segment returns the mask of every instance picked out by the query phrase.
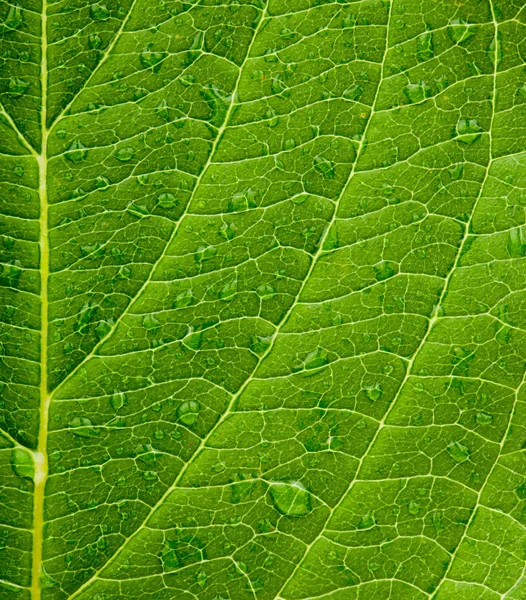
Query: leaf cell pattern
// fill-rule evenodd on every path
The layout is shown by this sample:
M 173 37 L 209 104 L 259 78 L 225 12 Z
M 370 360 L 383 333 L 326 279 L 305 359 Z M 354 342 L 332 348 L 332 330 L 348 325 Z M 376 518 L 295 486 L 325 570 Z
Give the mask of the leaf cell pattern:
M 521 600 L 526 597 L 526 310 L 526 7 L 521 0 L 108 0 L 20 0 L 0 4 L 0 599 L 5 600 L 313 600 Z

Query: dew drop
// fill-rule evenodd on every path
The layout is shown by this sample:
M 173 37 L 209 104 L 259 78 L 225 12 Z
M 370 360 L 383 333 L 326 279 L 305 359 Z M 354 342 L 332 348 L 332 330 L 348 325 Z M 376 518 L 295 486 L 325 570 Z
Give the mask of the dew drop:
M 237 280 L 233 280 L 224 285 L 224 286 L 219 292 L 219 299 L 223 301 L 228 301 L 232 300 L 237 292 Z
M 67 424 L 71 429 L 71 433 L 76 436 L 81 437 L 98 437 L 100 434 L 100 429 L 94 426 L 90 419 L 83 417 L 75 417 Z
M 324 348 L 318 347 L 307 355 L 302 365 L 305 370 L 309 370 L 318 368 L 325 365 L 329 363 L 328 352 Z
M 30 85 L 29 81 L 27 81 L 18 77 L 10 77 L 8 84 L 8 94 L 12 97 L 19 97 L 26 93 Z
M 395 267 L 395 264 L 387 261 L 383 261 L 374 267 L 375 276 L 377 281 L 382 281 L 387 279 L 395 275 L 397 271 Z
M 119 268 L 119 269 L 117 273 L 117 278 L 120 279 L 130 279 L 132 274 L 132 272 L 130 268 L 124 265 Z
M 471 144 L 477 140 L 481 137 L 482 127 L 478 123 L 476 119 L 460 119 L 457 124 L 456 128 L 457 136 L 458 141 L 460 141 L 466 144 Z
M 257 205 L 257 199 L 258 195 L 255 191 L 250 188 L 248 188 L 242 192 L 238 192 L 233 195 L 229 203 L 228 208 L 229 212 L 237 212 L 249 210 L 251 208 L 255 208 Z
M 199 246 L 194 256 L 196 262 L 201 262 L 212 259 L 217 253 L 217 249 L 213 246 Z
M 101 339 L 105 337 L 111 330 L 111 323 L 107 321 L 100 321 L 95 328 L 95 332 L 99 339 Z
M 104 176 L 100 175 L 95 178 L 95 184 L 98 189 L 103 189 L 109 186 L 110 182 L 108 178 Z
M 284 515 L 294 517 L 299 517 L 304 516 L 312 511 L 312 506 L 311 495 L 300 481 L 294 481 L 289 483 L 283 482 L 271 482 L 269 488 L 270 496 L 274 505 L 279 512 Z
M 110 399 L 110 403 L 111 407 L 115 410 L 119 410 L 127 404 L 127 398 L 126 393 L 115 390 L 113 394 Z
M 316 156 L 314 159 L 314 167 L 316 171 L 321 174 L 324 178 L 329 179 L 333 179 L 335 175 L 335 166 L 333 162 L 324 157 L 320 156 Z
M 452 19 L 449 24 L 448 29 L 448 34 L 451 40 L 456 44 L 462 44 L 468 41 L 476 32 L 476 27 L 469 25 L 466 21 L 458 19 Z
M 65 155 L 66 159 L 73 163 L 78 163 L 86 159 L 88 153 L 88 149 L 84 146 L 80 140 L 74 140 L 70 146 Z
M 182 308 L 189 306 L 193 302 L 194 298 L 192 290 L 189 289 L 183 292 L 182 292 L 176 296 L 171 307 L 175 309 Z
M 353 85 L 347 89 L 343 92 L 343 97 L 346 99 L 353 101 L 358 101 L 360 97 L 361 97 L 363 93 L 363 89 L 361 86 L 357 85 Z
M 149 44 L 144 47 L 140 55 L 140 61 L 141 65 L 145 68 L 152 68 L 154 73 L 158 72 L 161 67 L 161 63 L 167 55 L 167 53 L 163 51 L 155 51 L 151 49 L 152 45 L 153 44 Z
M 91 16 L 94 20 L 103 21 L 108 20 L 110 13 L 106 5 L 97 3 L 90 6 L 90 12 Z
M 272 336 L 264 336 L 252 335 L 250 342 L 250 349 L 258 355 L 264 353 L 269 347 L 272 341 Z
M 237 228 L 235 224 L 233 223 L 223 223 L 223 224 L 220 228 L 218 234 L 223 238 L 228 241 L 234 238 L 237 232 Z
M 482 411 L 476 414 L 475 419 L 476 423 L 480 425 L 487 425 L 492 423 L 493 419 L 493 415 L 490 414 Z
M 185 425 L 189 426 L 194 425 L 197 421 L 199 416 L 200 408 L 200 404 L 196 401 L 190 400 L 182 403 L 177 409 L 177 417 L 179 421 Z
M 433 38 L 432 32 L 426 32 L 417 37 L 417 49 L 416 53 L 418 61 L 421 62 L 427 61 L 434 57 Z
M 374 402 L 380 399 L 383 393 L 381 386 L 377 383 L 377 384 L 365 388 L 365 395 L 373 402 Z
M 159 320 L 153 315 L 152 314 L 148 314 L 144 316 L 142 320 L 142 324 L 144 328 L 150 331 L 152 330 L 156 330 L 161 324 Z
M 404 89 L 404 93 L 408 99 L 412 103 L 417 103 L 421 102 L 427 98 L 430 94 L 431 87 L 422 81 L 421 81 L 416 84 L 409 83 Z
M 370 510 L 366 514 L 361 517 L 359 522 L 358 525 L 358 529 L 368 529 L 374 526 L 376 522 L 373 514 Z
M 468 447 L 457 441 L 454 441 L 449 444 L 447 448 L 448 453 L 455 462 L 460 463 L 464 461 L 469 458 L 470 451 Z
M 89 325 L 95 314 L 96 308 L 88 303 L 85 303 L 82 307 L 77 316 L 76 322 L 74 327 L 75 331 L 77 331 L 82 334 L 86 333 Z
M 124 162 L 128 162 L 134 157 L 135 153 L 134 149 L 130 147 L 123 147 L 125 148 L 121 148 L 116 151 L 115 156 L 119 161 Z
M 22 478 L 34 479 L 35 469 L 33 458 L 31 454 L 27 449 L 19 447 L 12 450 L 11 457 L 11 465 L 13 470 L 16 475 Z
M 268 299 L 274 298 L 276 295 L 276 291 L 274 287 L 273 287 L 269 284 L 261 284 L 256 290 L 256 292 L 261 298 Z
M 97 34 L 90 34 L 88 37 L 88 47 L 91 49 L 99 49 L 102 45 L 102 38 Z
M 507 238 L 507 247 L 509 254 L 511 258 L 520 258 L 526 255 L 526 228 L 522 227 L 517 227 L 509 230 Z
M 18 5 L 13 5 L 15 6 L 10 6 L 5 22 L 7 26 L 14 29 L 18 27 L 19 25 L 23 24 L 24 20 L 22 8 Z
M 420 511 L 420 506 L 417 502 L 411 501 L 408 506 L 408 513 L 414 516 L 418 515 Z
M 143 479 L 146 481 L 156 481 L 157 479 L 157 474 L 153 471 L 144 471 L 142 474 Z
M 157 205 L 164 209 L 173 208 L 177 206 L 179 202 L 173 194 L 169 192 L 163 192 L 158 195 L 156 201 L 157 201 Z

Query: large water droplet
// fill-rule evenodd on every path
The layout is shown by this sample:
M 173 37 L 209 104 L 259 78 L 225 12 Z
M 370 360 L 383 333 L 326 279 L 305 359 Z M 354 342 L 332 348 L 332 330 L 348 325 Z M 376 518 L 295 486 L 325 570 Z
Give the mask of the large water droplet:
M 314 159 L 314 166 L 315 170 L 319 172 L 324 178 L 329 179 L 333 179 L 335 175 L 335 166 L 333 162 L 324 157 L 320 156 L 316 156 Z
M 8 84 L 8 94 L 12 97 L 19 97 L 26 93 L 30 86 L 30 82 L 25 80 L 18 77 L 10 77 Z
M 76 436 L 81 437 L 98 437 L 100 434 L 100 430 L 98 427 L 94 426 L 90 419 L 83 417 L 75 417 L 67 424 L 71 429 L 71 433 Z
M 110 11 L 108 9 L 106 5 L 97 3 L 90 6 L 90 11 L 91 17 L 96 20 L 104 21 L 108 19 L 110 15 Z
M 175 309 L 187 307 L 192 303 L 194 298 L 192 290 L 190 289 L 182 292 L 176 296 L 171 307 Z
M 257 199 L 258 195 L 255 191 L 249 188 L 242 192 L 238 192 L 233 195 L 229 203 L 228 208 L 229 212 L 234 212 L 245 211 L 251 208 L 255 208 L 257 205 Z
M 461 44 L 467 42 L 476 32 L 476 27 L 469 25 L 466 21 L 458 19 L 452 19 L 449 24 L 448 31 L 449 36 L 455 44 Z
M 200 408 L 200 404 L 196 401 L 191 400 L 183 402 L 178 408 L 177 411 L 177 417 L 179 421 L 185 425 L 189 426 L 194 425 L 197 421 L 199 416 Z
M 86 159 L 88 153 L 88 149 L 84 146 L 80 140 L 76 140 L 71 143 L 69 148 L 65 154 L 66 159 L 74 163 L 78 163 Z
M 163 51 L 155 51 L 151 49 L 154 44 L 149 44 L 144 47 L 141 53 L 140 58 L 141 65 L 145 68 L 152 68 L 154 73 L 158 72 L 161 67 L 161 63 L 167 55 L 167 53 Z
M 272 482 L 269 487 L 270 495 L 274 505 L 278 511 L 284 515 L 294 517 L 299 517 L 304 516 L 312 511 L 311 495 L 306 489 L 300 481 L 294 481 L 289 483 L 283 482 Z
M 429 85 L 422 81 L 421 81 L 416 84 L 409 83 L 404 89 L 404 93 L 408 99 L 412 103 L 417 103 L 422 101 L 429 97 L 431 89 Z
M 224 286 L 219 292 L 219 299 L 223 301 L 228 301 L 232 300 L 237 292 L 237 280 L 233 280 L 224 285 Z
M 456 128 L 457 136 L 457 140 L 467 144 L 471 144 L 480 138 L 483 130 L 481 126 L 478 123 L 476 119 L 460 119 L 457 124 Z
M 470 451 L 468 447 L 457 441 L 454 441 L 449 444 L 447 448 L 448 453 L 455 462 L 460 463 L 464 461 L 469 458 Z
M 276 291 L 274 287 L 273 287 L 269 284 L 261 284 L 256 290 L 256 292 L 261 298 L 268 299 L 274 298 L 276 295 Z
M 110 404 L 114 410 L 118 410 L 127 404 L 127 397 L 125 393 L 116 390 L 113 394 L 110 399 Z
M 99 49 L 102 45 L 102 38 L 97 34 L 90 34 L 88 37 L 88 47 L 91 49 Z
M 493 415 L 490 414 L 482 411 L 476 414 L 475 419 L 476 423 L 480 425 L 487 425 L 492 423 L 493 419 Z
M 95 184 L 98 189 L 103 189 L 109 186 L 110 182 L 108 178 L 104 176 L 100 175 L 95 178 Z
M 433 38 L 433 33 L 428 31 L 420 35 L 417 39 L 417 58 L 419 62 L 423 62 L 429 60 L 434 57 Z
M 294 366 L 294 370 L 304 369 L 309 370 L 315 369 L 325 365 L 329 363 L 328 352 L 324 348 L 318 347 L 307 355 L 304 361 L 299 366 Z
M 35 470 L 33 458 L 31 454 L 27 449 L 19 447 L 12 450 L 11 457 L 11 466 L 16 475 L 23 478 L 28 478 L 32 480 L 34 479 Z
M 128 162 L 134 157 L 135 153 L 134 149 L 130 147 L 123 147 L 125 148 L 121 148 L 116 151 L 115 156 L 119 161 L 124 162 Z
M 365 394 L 372 402 L 376 401 L 380 399 L 383 393 L 382 387 L 377 383 L 372 386 L 369 386 L 365 388 Z
M 5 22 L 6 25 L 11 28 L 16 28 L 20 25 L 23 24 L 24 20 L 22 8 L 18 5 L 13 5 L 15 6 L 10 6 Z
M 343 97 L 346 99 L 354 101 L 358 101 L 360 97 L 361 97 L 363 93 L 363 89 L 361 86 L 357 85 L 353 85 L 347 89 L 343 92 Z

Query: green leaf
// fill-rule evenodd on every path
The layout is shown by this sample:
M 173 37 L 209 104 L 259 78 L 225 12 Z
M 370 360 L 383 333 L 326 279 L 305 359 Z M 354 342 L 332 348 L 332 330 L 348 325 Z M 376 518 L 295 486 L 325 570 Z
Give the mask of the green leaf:
M 526 385 L 526 150 L 525 16 L 523 0 L 234 0 L 105 0 L 100 2 L 60 4 L 17 2 L 0 6 L 0 599 L 5 600 L 306 600 L 314 598 L 337 600 L 520 600 L 526 595 Z

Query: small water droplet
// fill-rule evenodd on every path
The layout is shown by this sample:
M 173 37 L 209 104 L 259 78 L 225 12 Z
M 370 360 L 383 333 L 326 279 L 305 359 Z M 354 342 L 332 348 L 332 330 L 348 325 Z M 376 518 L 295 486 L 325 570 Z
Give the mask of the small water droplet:
M 324 157 L 320 156 L 316 156 L 314 159 L 314 166 L 315 170 L 319 172 L 324 178 L 329 179 L 333 179 L 335 175 L 335 166 L 333 162 Z
M 357 85 L 353 85 L 347 89 L 343 92 L 343 97 L 346 99 L 354 101 L 358 101 L 360 97 L 361 97 L 363 93 L 363 89 L 361 86 Z
M 213 246 L 199 246 L 196 252 L 194 257 L 196 262 L 201 262 L 212 259 L 217 253 L 217 249 Z
M 457 136 L 457 140 L 467 144 L 471 144 L 480 138 L 483 130 L 481 126 L 478 123 L 476 119 L 460 119 L 457 124 L 456 128 Z
M 475 419 L 476 423 L 482 425 L 487 425 L 492 423 L 493 419 L 493 415 L 490 414 L 482 411 L 476 414 Z
M 376 522 L 373 514 L 370 510 L 366 514 L 361 517 L 359 522 L 358 525 L 358 529 L 368 529 L 374 526 Z
M 88 329 L 89 324 L 93 318 L 96 311 L 96 307 L 86 303 L 82 307 L 77 316 L 76 322 L 74 327 L 75 331 L 77 331 L 82 334 L 86 333 Z
M 90 419 L 83 417 L 75 417 L 67 424 L 71 429 L 71 433 L 76 436 L 81 437 L 98 437 L 100 434 L 100 430 L 98 427 L 94 426 Z
M 250 343 L 250 349 L 257 354 L 261 354 L 265 352 L 269 347 L 272 341 L 272 336 L 264 336 L 252 335 Z
M 147 44 L 143 49 L 141 53 L 140 58 L 141 65 L 145 68 L 152 68 L 154 73 L 158 72 L 161 67 L 161 63 L 167 55 L 167 53 L 163 51 L 156 51 L 152 50 L 153 44 Z
M 470 451 L 468 447 L 457 441 L 455 441 L 450 443 L 447 447 L 447 451 L 451 457 L 455 462 L 460 463 L 464 461 L 469 458 Z
M 10 7 L 5 21 L 5 24 L 9 27 L 15 29 L 24 22 L 24 18 L 22 9 L 19 5 L 15 5 Z
M 457 180 L 461 177 L 463 172 L 463 168 L 464 168 L 462 163 L 456 163 L 458 164 L 451 165 L 448 169 L 448 171 L 453 179 Z
M 107 321 L 100 321 L 95 328 L 95 332 L 97 336 L 101 339 L 105 337 L 111 330 L 111 323 Z
M 236 212 L 245 211 L 251 208 L 255 208 L 257 205 L 257 199 L 258 195 L 255 191 L 250 188 L 248 188 L 242 192 L 238 192 L 233 195 L 229 203 L 228 208 L 229 212 Z
M 80 140 L 76 140 L 71 143 L 69 148 L 65 154 L 66 159 L 74 163 L 78 163 L 86 159 L 88 153 L 88 149 L 84 146 Z
M 302 363 L 300 368 L 307 370 L 315 369 L 325 365 L 329 363 L 328 352 L 324 349 L 319 347 L 314 350 L 310 352 Z
M 237 280 L 232 280 L 223 286 L 223 287 L 219 292 L 218 296 L 220 300 L 224 301 L 228 301 L 232 300 L 237 292 Z
M 237 226 L 233 223 L 223 223 L 219 230 L 218 234 L 223 238 L 229 241 L 234 238 L 237 232 Z
M 416 84 L 409 83 L 404 89 L 404 93 L 408 99 L 412 103 L 417 103 L 421 102 L 430 96 L 431 87 L 422 81 L 421 81 Z
M 415 516 L 419 514 L 420 510 L 420 506 L 417 502 L 411 501 L 408 506 L 408 511 L 411 515 Z
M 119 269 L 117 273 L 117 278 L 120 279 L 130 279 L 132 274 L 132 273 L 131 269 L 127 266 L 123 265 Z
M 434 57 L 433 38 L 432 32 L 428 32 L 422 33 L 417 39 L 417 50 L 416 54 L 419 62 L 423 62 L 429 60 Z
M 90 10 L 91 17 L 95 20 L 104 21 L 108 19 L 110 15 L 110 11 L 108 9 L 106 5 L 97 3 L 91 5 Z
M 99 49 L 102 45 L 102 39 L 99 35 L 95 33 L 96 34 L 90 34 L 88 37 L 88 47 L 91 49 Z
M 194 298 L 193 293 L 191 289 L 187 289 L 187 290 L 178 294 L 173 301 L 172 308 L 176 309 L 179 308 L 183 308 L 188 306 L 193 303 Z
M 396 264 L 388 261 L 383 261 L 374 267 L 375 276 L 377 281 L 382 281 L 387 279 L 395 275 L 397 271 Z
M 507 248 L 511 258 L 521 258 L 526 255 L 526 227 L 518 227 L 508 230 Z
M 289 483 L 283 482 L 272 482 L 269 487 L 270 496 L 274 505 L 279 512 L 284 515 L 294 517 L 299 517 L 304 516 L 312 511 L 312 504 L 311 495 L 301 482 L 294 481 Z
M 113 394 L 110 399 L 110 404 L 114 410 L 118 410 L 127 404 L 127 398 L 126 393 L 115 390 Z
M 434 527 L 437 534 L 439 534 L 443 531 L 444 527 L 443 522 L 443 517 L 441 512 L 437 511 L 432 514 L 432 522 Z
M 19 97 L 26 93 L 30 86 L 30 82 L 25 80 L 18 77 L 10 77 L 8 84 L 8 94 L 12 97 Z
M 476 27 L 469 25 L 466 21 L 459 19 L 452 19 L 449 24 L 448 31 L 449 36 L 452 41 L 456 44 L 462 44 L 468 41 L 476 32 Z
M 199 571 L 196 576 L 196 581 L 199 587 L 203 589 L 207 584 L 207 576 L 206 572 L 202 571 Z
M 16 475 L 22 478 L 34 479 L 35 469 L 33 458 L 30 452 L 24 448 L 19 447 L 13 449 L 11 455 L 11 465 L 13 470 Z
M 380 399 L 383 393 L 381 386 L 377 383 L 377 384 L 365 388 L 365 395 L 373 402 L 374 402 Z
M 153 471 L 144 471 L 142 474 L 143 479 L 146 481 L 156 481 L 157 479 L 157 474 Z
M 152 314 L 148 314 L 143 317 L 142 322 L 143 327 L 148 330 L 154 330 L 158 329 L 161 324 L 159 320 L 153 315 Z
M 177 417 L 179 421 L 185 425 L 190 426 L 195 424 L 198 420 L 200 409 L 200 404 L 196 401 L 190 400 L 182 403 L 177 409 Z
M 115 156 L 119 161 L 123 162 L 127 162 L 131 160 L 134 156 L 135 155 L 135 151 L 133 148 L 129 147 L 123 147 L 125 148 L 121 148 L 116 151 Z
M 164 209 L 175 208 L 179 203 L 173 193 L 167 192 L 163 192 L 158 195 L 156 201 L 157 201 L 157 205 Z
M 98 189 L 103 189 L 109 186 L 110 182 L 108 178 L 104 176 L 100 175 L 95 178 L 95 184 Z

